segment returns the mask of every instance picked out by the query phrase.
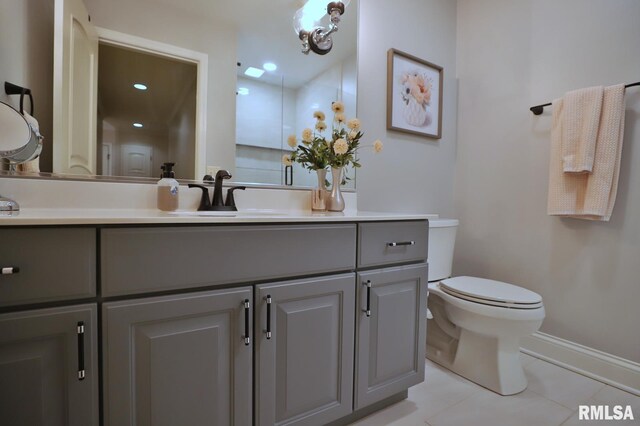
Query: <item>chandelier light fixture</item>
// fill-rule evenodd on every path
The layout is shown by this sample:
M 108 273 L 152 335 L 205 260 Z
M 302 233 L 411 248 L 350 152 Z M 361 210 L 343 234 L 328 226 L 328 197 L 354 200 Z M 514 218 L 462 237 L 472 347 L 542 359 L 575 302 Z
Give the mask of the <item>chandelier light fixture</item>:
M 346 8 L 351 0 L 336 1 L 318 0 L 309 0 L 305 5 L 296 12 L 293 19 L 293 23 L 295 31 L 302 43 L 302 53 L 308 54 L 310 50 L 319 55 L 324 55 L 330 52 L 333 46 L 333 42 L 332 35 L 338 31 L 338 27 Z M 327 15 L 329 18 L 329 23 L 323 25 L 322 21 Z

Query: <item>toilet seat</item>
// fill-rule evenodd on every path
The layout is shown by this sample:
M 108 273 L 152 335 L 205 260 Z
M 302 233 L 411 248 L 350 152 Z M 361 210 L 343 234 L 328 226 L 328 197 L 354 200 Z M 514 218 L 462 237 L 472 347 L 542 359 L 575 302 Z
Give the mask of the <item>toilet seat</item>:
M 534 292 L 511 284 L 497 281 L 473 277 L 461 276 L 440 281 L 438 285 L 441 291 L 453 297 L 475 303 L 503 308 L 514 309 L 537 309 L 543 306 L 542 300 L 541 296 Z

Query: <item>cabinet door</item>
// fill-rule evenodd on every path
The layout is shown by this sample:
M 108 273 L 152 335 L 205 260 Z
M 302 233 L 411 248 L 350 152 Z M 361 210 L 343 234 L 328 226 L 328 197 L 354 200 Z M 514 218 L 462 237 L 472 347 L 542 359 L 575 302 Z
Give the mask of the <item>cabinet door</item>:
M 354 330 L 355 274 L 346 274 L 337 276 L 261 285 L 256 287 L 256 404 L 256 425 L 323 425 L 349 414 L 352 410 Z
M 418 265 L 377 270 L 358 274 L 358 299 L 356 351 L 355 409 L 359 409 L 402 391 L 424 380 L 424 372 L 426 333 L 427 264 Z
M 96 305 L 82 305 L 70 307 L 36 310 L 0 315 L 0 424 L 14 426 L 83 426 L 98 425 L 98 395 L 96 319 Z
M 245 341 L 247 327 L 251 337 L 252 308 L 245 308 L 245 300 L 251 305 L 252 291 L 248 286 L 243 288 L 106 303 L 103 307 L 104 385 L 104 401 L 105 425 L 121 426 L 208 425 L 251 425 L 252 377 L 252 340 Z

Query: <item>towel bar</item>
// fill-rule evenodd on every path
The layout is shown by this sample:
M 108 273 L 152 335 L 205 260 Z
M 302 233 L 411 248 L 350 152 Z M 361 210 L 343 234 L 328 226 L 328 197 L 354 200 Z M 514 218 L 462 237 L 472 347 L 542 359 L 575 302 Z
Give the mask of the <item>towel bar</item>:
M 553 105 L 551 104 L 553 103 L 547 103 L 543 104 L 531 107 L 530 110 L 534 115 L 540 115 L 543 113 L 544 107 Z M 632 83 L 625 85 L 625 88 L 627 88 L 635 86 L 640 86 L 640 82 L 634 82 L 636 83 Z
M 20 113 L 24 115 L 24 96 L 27 95 L 29 96 L 31 108 L 30 116 L 34 116 L 34 103 L 32 94 L 30 89 L 13 84 L 9 82 L 5 82 L 5 93 L 8 95 L 20 95 Z

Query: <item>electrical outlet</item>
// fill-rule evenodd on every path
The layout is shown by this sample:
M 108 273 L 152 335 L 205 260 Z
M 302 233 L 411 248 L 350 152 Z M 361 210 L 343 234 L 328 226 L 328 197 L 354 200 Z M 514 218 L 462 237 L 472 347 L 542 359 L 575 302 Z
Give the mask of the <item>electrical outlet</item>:
M 207 166 L 206 169 L 206 174 L 208 175 L 215 176 L 218 171 L 220 170 L 220 167 L 216 166 Z

